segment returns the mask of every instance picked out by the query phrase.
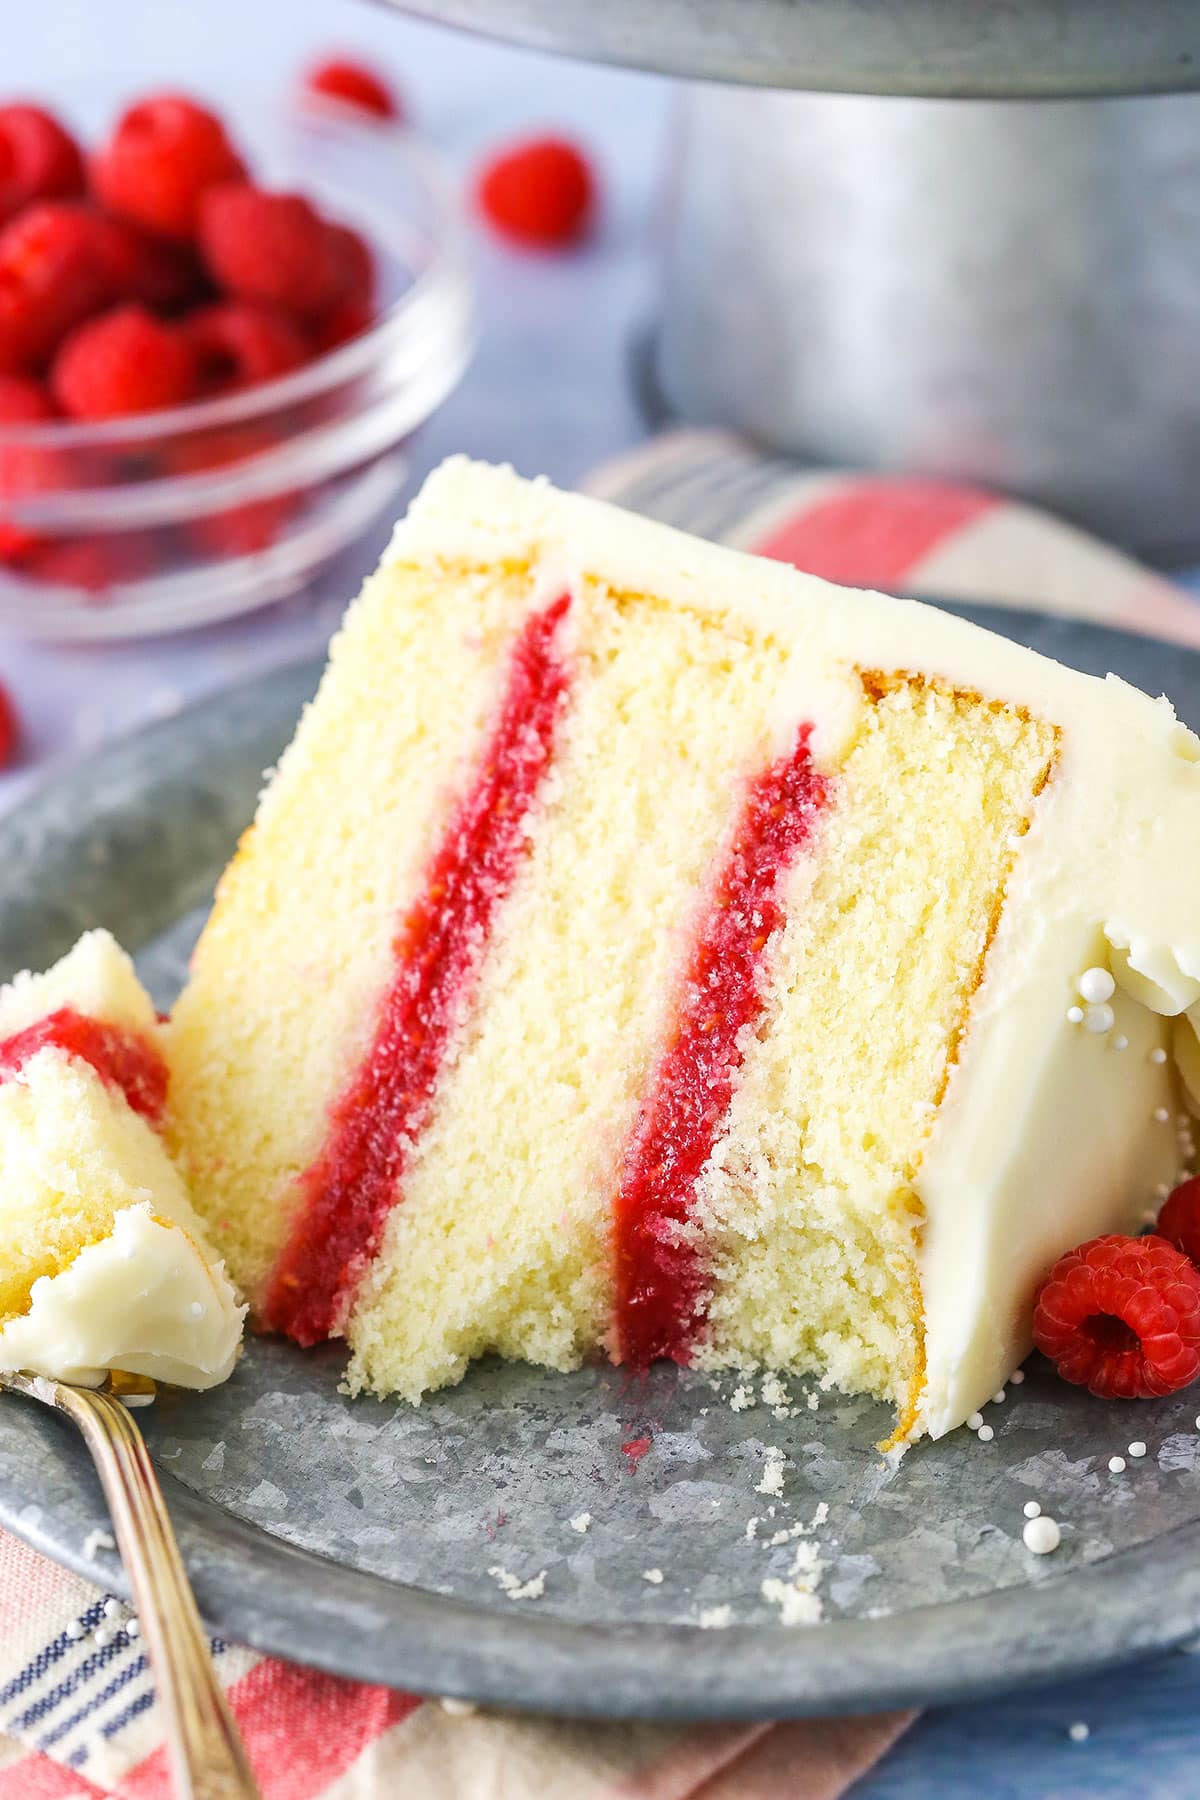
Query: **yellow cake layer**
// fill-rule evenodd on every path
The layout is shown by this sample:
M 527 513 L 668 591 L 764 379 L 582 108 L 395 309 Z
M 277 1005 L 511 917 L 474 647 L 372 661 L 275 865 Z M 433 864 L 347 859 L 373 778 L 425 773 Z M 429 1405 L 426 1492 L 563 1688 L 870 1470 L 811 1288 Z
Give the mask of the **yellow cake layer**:
M 1011 710 L 915 680 L 880 683 L 845 759 L 817 858 L 792 880 L 788 924 L 771 950 L 767 1014 L 749 1045 L 724 1131 L 701 1181 L 697 1219 L 715 1271 L 709 1338 L 700 1359 L 710 1366 L 744 1363 L 827 1374 L 839 1387 L 887 1396 L 904 1412 L 915 1406 L 924 1364 L 917 1258 L 922 1220 L 913 1186 L 998 914 L 1014 850 L 1055 757 L 1056 730 Z

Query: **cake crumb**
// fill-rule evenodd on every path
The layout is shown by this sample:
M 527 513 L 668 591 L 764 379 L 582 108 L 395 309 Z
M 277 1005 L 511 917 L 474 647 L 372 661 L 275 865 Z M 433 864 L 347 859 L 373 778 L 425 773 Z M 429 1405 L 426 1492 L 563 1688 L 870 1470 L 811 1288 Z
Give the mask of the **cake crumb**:
M 755 1515 L 749 1519 L 746 1526 L 744 1536 L 745 1541 L 750 1542 L 754 1541 L 757 1535 L 757 1531 L 760 1520 L 759 1516 Z
M 790 1395 L 777 1373 L 770 1373 L 763 1379 L 760 1392 L 762 1403 L 771 1407 L 787 1407 L 790 1403 Z
M 108 1531 L 97 1529 L 88 1534 L 83 1545 L 83 1555 L 86 1560 L 93 1560 L 101 1550 L 115 1550 L 116 1546 L 114 1538 Z
M 581 1535 L 588 1531 L 592 1522 L 592 1515 L 586 1511 L 573 1516 L 569 1521 L 570 1528 Z
M 500 1565 L 493 1565 L 488 1570 L 488 1574 L 494 1579 L 501 1590 L 510 1600 L 535 1600 L 541 1598 L 545 1592 L 546 1570 L 541 1570 L 539 1574 L 523 1582 L 519 1578 Z
M 786 1459 L 782 1450 L 775 1446 L 768 1446 L 761 1481 L 756 1484 L 755 1491 L 770 1496 L 782 1497 L 784 1488 L 784 1474 Z
M 823 1609 L 822 1602 L 815 1591 L 824 1568 L 816 1544 L 804 1542 L 797 1545 L 787 1578 L 769 1577 L 762 1582 L 760 1589 L 763 1599 L 779 1607 L 780 1621 L 785 1627 L 814 1625 L 821 1620 Z
M 816 1411 L 819 1407 L 819 1399 L 816 1391 L 810 1390 L 807 1395 L 807 1406 L 809 1411 Z
M 701 1629 L 724 1629 L 730 1626 L 732 1622 L 732 1608 L 728 1603 L 703 1610 L 700 1614 L 698 1623 Z
M 731 1411 L 737 1413 L 747 1409 L 754 1404 L 754 1395 L 752 1390 L 749 1386 L 743 1385 L 735 1389 L 729 1403 Z
M 643 1570 L 642 1579 L 652 1585 L 661 1585 L 664 1579 L 663 1572 L 659 1567 Z

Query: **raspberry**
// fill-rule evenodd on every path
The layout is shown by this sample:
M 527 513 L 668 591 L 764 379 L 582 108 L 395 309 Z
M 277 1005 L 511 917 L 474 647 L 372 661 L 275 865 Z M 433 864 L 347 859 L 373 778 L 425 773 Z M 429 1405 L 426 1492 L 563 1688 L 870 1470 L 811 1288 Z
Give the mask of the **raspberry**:
M 113 276 L 102 223 L 80 206 L 48 201 L 29 208 L 0 231 L 0 373 L 26 373 L 37 369 L 48 359 L 65 333 L 89 314 L 113 298 Z
M 1062 1378 L 1107 1399 L 1161 1396 L 1189 1385 L 1200 1373 L 1200 1274 L 1187 1258 L 1163 1237 L 1152 1235 L 1136 1239 L 1114 1234 L 1093 1239 L 1059 1258 L 1035 1297 L 1033 1341 L 1054 1362 Z
M 74 198 L 84 190 L 84 164 L 78 146 L 60 124 L 43 109 L 28 104 L 13 104 L 0 107 L 0 222 L 5 222 L 35 200 Z
M 1194 1176 L 1179 1184 L 1170 1195 L 1160 1211 L 1155 1229 L 1156 1233 L 1174 1245 L 1194 1264 L 1200 1267 L 1200 1176 Z
M 304 320 L 318 317 L 340 300 L 347 277 L 343 248 L 310 203 L 301 195 L 269 193 L 244 183 L 232 183 L 212 190 L 201 203 L 200 246 L 207 266 L 217 283 L 235 296 L 275 306 Z
M 198 262 L 190 250 L 154 236 L 127 221 L 113 217 L 102 217 L 96 220 L 102 252 L 111 279 L 113 298 L 139 302 L 154 311 L 175 313 L 198 301 L 207 291 L 207 283 Z
M 0 376 L 0 562 L 19 562 L 46 541 L 24 526 L 3 517 L 3 500 L 38 491 L 51 491 L 63 484 L 63 470 L 56 454 L 40 446 L 5 440 L 3 428 L 7 425 L 39 424 L 57 417 L 51 396 L 40 382 L 18 376 Z
M 7 768 L 14 762 L 19 747 L 21 733 L 19 717 L 11 697 L 6 688 L 0 685 L 0 768 Z
M 154 562 L 149 546 L 143 539 L 96 536 L 55 542 L 31 557 L 27 565 L 28 574 L 46 584 L 78 589 L 101 600 L 113 586 L 141 578 L 151 572 Z
M 582 236 L 594 204 L 594 178 L 589 163 L 578 149 L 564 139 L 544 138 L 518 144 L 492 158 L 482 170 L 477 183 L 477 200 L 484 214 L 501 234 L 523 244 L 541 247 L 559 247 L 576 242 Z
M 276 309 L 245 302 L 230 302 L 209 307 L 191 314 L 183 326 L 198 360 L 200 384 L 209 394 L 249 386 L 286 374 L 309 359 L 310 345 L 296 323 Z
M 304 99 L 332 100 L 340 105 L 380 119 L 396 120 L 403 117 L 403 109 L 394 91 L 372 70 L 357 62 L 345 59 L 331 59 L 310 70 L 304 78 L 302 95 Z
M 109 142 L 93 158 L 92 179 L 96 192 L 108 209 L 164 237 L 187 240 L 194 234 L 202 195 L 216 184 L 242 179 L 245 170 L 218 117 L 184 96 L 169 93 L 147 97 L 123 114 Z
M 246 501 L 217 513 L 203 513 L 189 519 L 185 532 L 193 547 L 208 556 L 224 558 L 261 553 L 277 540 L 300 502 L 293 492 Z M 203 438 L 175 446 L 167 460 L 172 474 L 199 474 L 233 467 L 275 450 L 280 442 L 277 431 L 261 426 L 244 426 L 207 434 Z
M 81 420 L 103 420 L 173 407 L 191 401 L 198 391 L 197 359 L 183 330 L 160 321 L 139 306 L 127 304 L 80 325 L 63 344 L 52 367 L 52 388 L 64 413 Z
M 371 326 L 375 318 L 375 265 L 372 251 L 363 237 L 351 228 L 330 223 L 327 228 L 341 266 L 343 289 L 340 299 L 314 326 L 314 346 L 319 351 L 330 350 L 360 334 Z

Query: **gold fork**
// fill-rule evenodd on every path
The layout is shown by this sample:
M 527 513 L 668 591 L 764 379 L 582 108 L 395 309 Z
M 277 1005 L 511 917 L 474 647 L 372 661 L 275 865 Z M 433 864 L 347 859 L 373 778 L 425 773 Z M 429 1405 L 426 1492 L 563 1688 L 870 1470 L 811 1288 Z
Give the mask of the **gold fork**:
M 201 1621 L 151 1460 L 127 1404 L 146 1404 L 155 1397 L 155 1382 L 146 1378 L 114 1373 L 102 1388 L 91 1389 L 32 1375 L 0 1372 L 0 1388 L 10 1389 L 66 1414 L 81 1431 L 98 1473 L 109 1506 L 118 1547 L 130 1581 L 164 1723 L 175 1788 L 181 1800 L 258 1800 L 258 1789 L 235 1724 L 215 1674 Z

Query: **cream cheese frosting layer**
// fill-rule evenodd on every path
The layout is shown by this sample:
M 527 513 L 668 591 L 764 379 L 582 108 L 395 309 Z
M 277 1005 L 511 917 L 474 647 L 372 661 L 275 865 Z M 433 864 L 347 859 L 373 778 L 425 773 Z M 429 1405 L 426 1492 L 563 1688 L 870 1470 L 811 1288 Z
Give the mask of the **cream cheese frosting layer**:
M 789 568 L 718 547 L 514 474 L 454 459 L 433 476 L 394 535 L 388 561 L 493 564 L 553 559 L 555 567 L 732 621 L 795 646 L 796 686 L 783 711 L 815 718 L 815 756 L 835 764 L 845 733 L 855 667 L 923 674 L 1054 723 L 1060 733 L 1057 765 L 1015 850 L 1003 912 L 916 1183 L 925 1214 L 919 1260 L 926 1335 L 926 1385 L 917 1428 L 940 1436 L 993 1393 L 1028 1348 L 1030 1307 L 1037 1280 L 1056 1256 L 1083 1236 L 1136 1223 L 1180 1164 L 1172 1121 L 1179 1087 L 1172 1060 L 1159 1057 L 1175 1037 L 1200 1090 L 1200 1054 L 1191 1054 L 1200 990 L 1200 746 L 1164 699 L 1153 700 L 1111 675 L 1100 682 L 932 608 L 882 595 L 839 589 Z M 1090 967 L 1109 967 L 1117 983 L 1111 1026 L 1099 1033 L 1072 1019 L 1079 977 Z M 1173 1031 L 1163 1021 L 1191 1010 Z
M 84 1248 L 62 1272 L 34 1282 L 28 1312 L 0 1327 L 0 1367 L 95 1386 L 114 1368 L 197 1390 L 213 1387 L 229 1377 L 238 1356 L 245 1314 L 220 1263 L 210 1263 L 186 1230 L 156 1215 L 149 1202 L 121 1209 L 108 1236 Z

